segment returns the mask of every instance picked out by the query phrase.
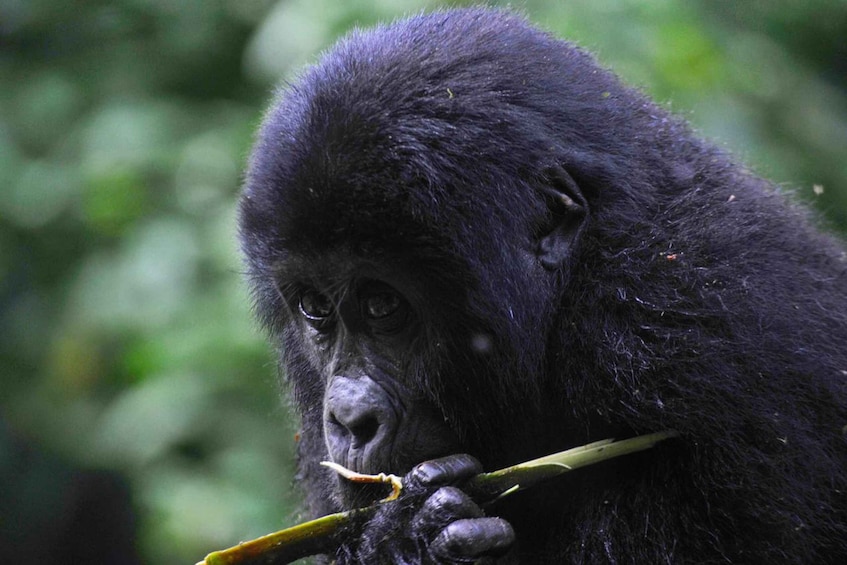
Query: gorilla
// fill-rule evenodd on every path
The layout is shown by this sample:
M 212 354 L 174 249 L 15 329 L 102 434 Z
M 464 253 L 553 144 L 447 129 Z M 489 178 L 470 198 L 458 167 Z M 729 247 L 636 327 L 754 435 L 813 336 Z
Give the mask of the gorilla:
M 367 505 L 385 495 L 381 488 L 353 484 L 318 464 L 326 459 L 363 473 L 405 473 L 407 486 L 398 502 L 381 505 L 326 561 L 337 563 L 768 563 L 842 563 L 847 553 L 847 258 L 844 246 L 818 229 L 809 214 L 715 146 L 696 137 L 685 123 L 620 81 L 584 51 L 537 29 L 511 11 L 473 8 L 432 12 L 346 37 L 282 91 L 269 110 L 255 142 L 240 203 L 239 230 L 257 314 L 270 335 L 301 420 L 298 475 L 311 516 Z M 671 429 L 680 435 L 648 451 L 603 463 L 482 506 L 461 488 L 469 476 L 607 437 L 622 438 Z

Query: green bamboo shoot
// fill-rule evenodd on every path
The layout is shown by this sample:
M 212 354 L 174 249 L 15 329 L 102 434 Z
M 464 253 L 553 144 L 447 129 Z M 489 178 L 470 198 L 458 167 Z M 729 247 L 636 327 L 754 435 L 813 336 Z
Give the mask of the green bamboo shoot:
M 390 483 L 393 488 L 392 497 L 368 507 L 332 514 L 285 529 L 227 549 L 210 553 L 199 565 L 251 565 L 288 563 L 301 558 L 320 553 L 332 553 L 345 539 L 359 535 L 351 530 L 355 519 L 372 515 L 381 504 L 392 504 L 402 486 L 397 477 L 390 475 L 361 475 L 342 468 L 339 472 L 351 480 Z M 659 442 L 678 435 L 675 431 L 664 431 L 619 441 L 609 439 L 599 441 L 522 463 L 493 472 L 478 474 L 461 487 L 478 503 L 485 504 L 566 472 L 628 454 L 649 449 Z

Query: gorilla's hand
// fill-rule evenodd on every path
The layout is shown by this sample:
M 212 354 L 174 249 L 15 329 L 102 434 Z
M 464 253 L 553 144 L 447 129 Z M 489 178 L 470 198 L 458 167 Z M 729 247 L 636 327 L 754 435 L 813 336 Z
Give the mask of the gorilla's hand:
M 360 539 L 342 547 L 338 555 L 338 564 L 366 564 L 399 563 L 412 565 L 421 564 L 445 564 L 492 562 L 510 548 L 516 538 L 511 525 L 503 519 L 484 516 L 482 509 L 456 486 L 482 471 L 480 463 L 470 455 L 460 454 L 421 463 L 405 476 L 403 493 L 395 503 L 384 504 L 366 525 Z

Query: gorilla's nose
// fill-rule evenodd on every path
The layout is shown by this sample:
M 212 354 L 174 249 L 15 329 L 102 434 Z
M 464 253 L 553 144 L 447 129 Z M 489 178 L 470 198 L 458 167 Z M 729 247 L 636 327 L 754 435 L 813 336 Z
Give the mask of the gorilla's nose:
M 375 436 L 380 425 L 377 412 L 370 407 L 357 405 L 344 404 L 338 405 L 337 403 L 335 409 L 330 416 L 334 424 L 340 425 L 342 432 L 350 435 L 352 441 L 353 447 L 362 447 L 372 440 Z
M 385 430 L 395 418 L 394 411 L 385 391 L 370 378 L 366 376 L 349 377 L 345 376 L 336 376 L 331 381 L 327 390 L 324 416 L 327 445 L 334 460 L 345 460 L 348 451 L 369 449 L 375 443 L 380 442 Z

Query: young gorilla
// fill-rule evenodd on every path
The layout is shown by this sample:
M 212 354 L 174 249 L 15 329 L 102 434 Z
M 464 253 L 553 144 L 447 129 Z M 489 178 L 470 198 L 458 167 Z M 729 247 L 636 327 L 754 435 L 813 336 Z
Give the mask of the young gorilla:
M 366 504 L 385 494 L 353 486 L 317 463 L 328 459 L 360 472 L 410 473 L 401 503 L 385 506 L 331 558 L 340 563 L 467 563 L 483 558 L 505 563 L 842 563 L 847 551 L 847 253 L 767 183 L 691 133 L 687 126 L 597 66 L 591 56 L 532 27 L 510 12 L 470 9 L 429 14 L 347 37 L 279 97 L 269 112 L 255 146 L 241 204 L 241 235 L 259 315 L 273 336 L 302 419 L 299 474 L 314 516 Z M 570 474 L 482 509 L 461 490 L 464 478 L 608 436 L 619 438 L 667 429 L 680 431 L 680 437 L 648 451 Z

